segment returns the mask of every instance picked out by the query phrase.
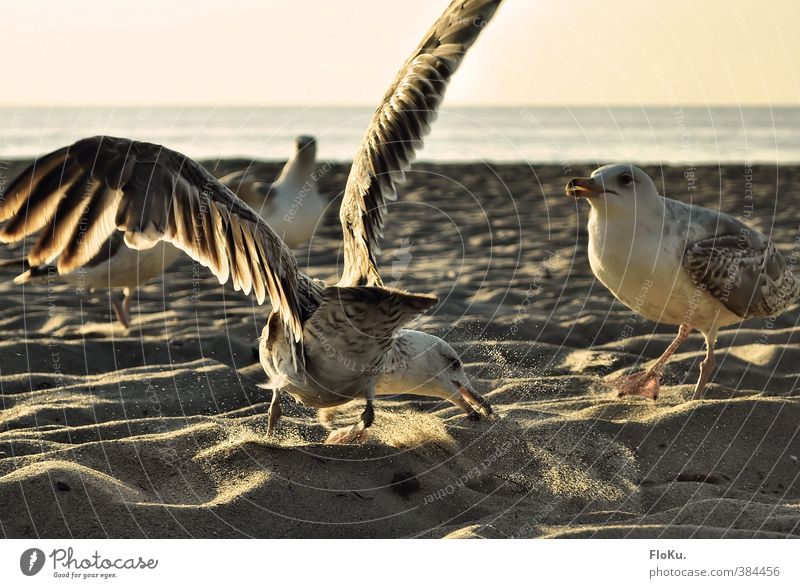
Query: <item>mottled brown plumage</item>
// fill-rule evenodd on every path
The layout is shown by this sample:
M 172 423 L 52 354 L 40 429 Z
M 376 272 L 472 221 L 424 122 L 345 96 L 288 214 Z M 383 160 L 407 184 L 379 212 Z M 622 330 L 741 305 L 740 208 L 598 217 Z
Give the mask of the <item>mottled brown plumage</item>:
M 781 313 L 800 296 L 800 282 L 787 265 L 783 256 L 764 235 L 739 223 L 745 232 L 711 237 L 689 245 L 684 254 L 683 265 L 695 284 L 704 288 L 728 309 L 743 320 L 755 317 L 770 317 Z
M 340 285 L 381 285 L 382 281 L 377 266 L 376 258 L 380 251 L 379 241 L 382 237 L 387 201 L 396 199 L 397 185 L 403 181 L 405 172 L 410 166 L 429 131 L 448 84 L 467 52 L 498 7 L 499 0 L 468 0 L 452 2 L 443 14 L 427 32 L 419 45 L 402 67 L 375 112 L 351 168 L 340 210 L 340 216 L 344 237 L 344 269 Z

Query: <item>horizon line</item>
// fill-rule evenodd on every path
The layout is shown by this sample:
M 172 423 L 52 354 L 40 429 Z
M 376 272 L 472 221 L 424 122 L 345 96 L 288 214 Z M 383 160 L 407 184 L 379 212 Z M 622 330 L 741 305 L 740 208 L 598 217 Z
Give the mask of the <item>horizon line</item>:
M 203 109 L 226 108 L 257 109 L 262 108 L 289 109 L 354 108 L 375 108 L 374 104 L 343 103 L 339 104 L 269 104 L 247 103 L 178 103 L 166 102 L 157 104 L 135 103 L 110 104 L 102 103 L 92 104 L 72 103 L 68 102 L 55 104 L 37 103 L 25 104 L 0 102 L 0 108 L 48 108 L 52 109 L 67 108 L 137 108 L 141 109 L 154 108 L 170 108 Z M 660 103 L 629 103 L 576 103 L 572 104 L 542 103 L 514 104 L 460 103 L 452 104 L 448 108 L 479 108 L 483 109 L 502 108 L 514 109 L 533 108 L 552 108 L 569 109 L 592 108 L 678 108 L 682 107 L 693 108 L 800 108 L 800 104 L 789 102 L 769 103 L 771 102 L 721 103 L 687 102 L 683 103 Z M 439 110 L 446 110 L 449 106 L 442 105 Z

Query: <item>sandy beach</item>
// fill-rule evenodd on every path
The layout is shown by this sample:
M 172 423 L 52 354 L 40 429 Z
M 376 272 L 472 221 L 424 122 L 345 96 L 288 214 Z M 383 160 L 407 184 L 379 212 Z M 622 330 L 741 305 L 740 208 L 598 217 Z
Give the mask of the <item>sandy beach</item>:
M 457 164 L 416 164 L 389 213 L 381 267 L 387 284 L 439 296 L 440 304 L 413 326 L 446 338 L 462 356 L 474 386 L 494 404 L 497 418 L 471 423 L 451 404 L 411 396 L 380 400 L 368 443 L 330 447 L 314 412 L 287 399 L 276 439 L 266 438 L 266 413 L 270 398 L 254 348 L 267 312 L 184 257 L 162 279 L 140 290 L 129 332 L 115 322 L 105 292 L 86 298 L 59 282 L 23 287 L 12 284 L 13 268 L 0 268 L 0 535 L 10 538 L 165 537 L 800 537 L 800 400 L 798 394 L 800 331 L 796 305 L 774 321 L 754 320 L 720 334 L 717 372 L 703 402 L 688 402 L 701 360 L 702 336 L 694 334 L 667 367 L 662 394 L 656 403 L 642 398 L 618 399 L 608 380 L 660 355 L 676 329 L 647 322 L 628 311 L 591 275 L 586 252 L 587 205 L 565 198 L 562 188 L 570 175 L 588 175 L 592 166 Z M 732 212 L 771 236 L 792 263 L 797 261 L 800 167 L 746 165 L 645 168 L 665 195 Z M 340 263 L 340 228 L 335 217 L 349 166 L 328 163 L 319 167 L 320 190 L 332 197 L 329 214 L 310 246 L 297 252 L 300 264 L 316 277 L 334 278 Z M 250 162 L 203 161 L 218 177 Z M 356 420 L 361 404 L 344 407 L 336 420 Z M 12 178 L 26 162 L 12 162 L 2 173 Z M 265 163 L 257 166 L 275 174 L 281 164 Z M 4 247 L 0 255 L 9 260 L 16 252 Z

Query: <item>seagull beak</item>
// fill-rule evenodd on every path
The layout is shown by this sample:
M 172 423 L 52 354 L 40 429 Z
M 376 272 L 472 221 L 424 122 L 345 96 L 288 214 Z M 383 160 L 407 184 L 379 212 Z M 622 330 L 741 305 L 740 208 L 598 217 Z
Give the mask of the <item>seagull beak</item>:
M 454 381 L 452 382 L 457 388 L 459 393 L 468 406 L 475 411 L 470 415 L 470 419 L 477 420 L 480 413 L 487 417 L 493 414 L 493 410 L 489 402 L 484 398 L 474 391 L 467 385 Z
M 565 190 L 566 195 L 571 197 L 578 198 L 584 197 L 587 198 L 597 197 L 605 192 L 603 186 L 592 178 L 572 178 L 567 184 Z

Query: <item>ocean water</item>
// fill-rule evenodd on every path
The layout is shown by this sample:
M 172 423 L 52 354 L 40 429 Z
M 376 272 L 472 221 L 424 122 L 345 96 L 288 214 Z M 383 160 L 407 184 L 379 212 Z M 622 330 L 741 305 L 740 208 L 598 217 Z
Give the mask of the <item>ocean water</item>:
M 800 162 L 800 107 L 675 107 L 626 107 L 457 107 L 443 108 L 418 159 L 426 161 L 477 161 L 551 163 L 566 164 L 623 161 L 685 165 L 734 162 Z M 285 160 L 296 134 L 312 134 L 318 136 L 320 159 L 339 161 L 352 160 L 371 115 L 370 107 L 90 107 L 28 108 L 0 107 L 0 158 L 22 158 L 44 153 L 91 134 L 110 134 L 161 143 L 195 158 L 236 157 L 270 160 Z

